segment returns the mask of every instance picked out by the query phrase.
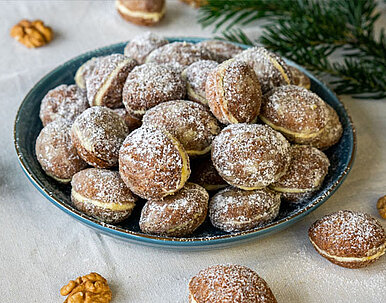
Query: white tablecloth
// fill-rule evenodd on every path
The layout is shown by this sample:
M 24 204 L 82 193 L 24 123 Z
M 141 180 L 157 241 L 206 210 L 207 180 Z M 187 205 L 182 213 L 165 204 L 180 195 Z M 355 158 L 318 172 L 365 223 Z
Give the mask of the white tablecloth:
M 130 24 L 121 19 L 115 11 L 112 2 L 96 1 L 0 1 L 0 145 L 0 302 L 59 302 L 64 300 L 59 293 L 61 286 L 77 276 L 95 271 L 105 276 L 110 283 L 113 292 L 114 302 L 187 302 L 187 281 L 201 269 L 216 263 L 234 263 L 246 265 L 255 270 L 268 282 L 279 302 L 385 302 L 386 294 L 386 256 L 368 268 L 357 270 L 346 269 L 333 265 L 318 255 L 308 241 L 307 230 L 311 223 L 325 214 L 342 209 L 350 209 L 369 213 L 381 220 L 384 227 L 386 221 L 381 219 L 377 213 L 375 205 L 378 197 L 386 193 L 386 138 L 384 134 L 386 127 L 386 105 L 384 101 L 343 99 L 355 123 L 358 137 L 358 150 L 354 168 L 341 188 L 323 205 L 300 222 L 281 232 L 248 243 L 218 250 L 186 252 L 156 249 L 117 240 L 99 234 L 79 223 L 48 202 L 29 182 L 19 167 L 13 145 L 13 123 L 18 107 L 26 93 L 45 74 L 56 66 L 81 53 L 106 45 L 127 40 L 148 29 Z M 212 35 L 210 29 L 203 29 L 196 23 L 196 11 L 176 1 L 169 1 L 166 19 L 152 31 L 167 36 L 195 36 L 208 37 Z M 40 18 L 54 29 L 56 38 L 48 46 L 33 50 L 27 49 L 9 37 L 9 28 L 23 18 L 33 19 Z

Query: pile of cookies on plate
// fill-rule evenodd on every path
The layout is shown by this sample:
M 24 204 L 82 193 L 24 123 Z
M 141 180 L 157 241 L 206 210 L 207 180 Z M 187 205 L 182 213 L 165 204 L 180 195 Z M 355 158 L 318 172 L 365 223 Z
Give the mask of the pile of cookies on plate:
M 214 226 L 226 232 L 239 232 L 259 227 L 275 219 L 282 203 L 298 203 L 311 196 L 321 185 L 329 167 L 329 159 L 322 151 L 337 143 L 342 135 L 342 126 L 335 110 L 310 90 L 310 80 L 298 70 L 286 64 L 282 58 L 262 47 L 255 47 L 244 50 L 239 46 L 223 41 L 209 40 L 195 44 L 184 42 L 170 42 L 150 32 L 135 38 L 126 45 L 124 53 L 92 58 L 79 67 L 75 76 L 76 85 L 61 85 L 49 91 L 41 102 L 40 117 L 44 126 L 36 141 L 36 156 L 46 174 L 60 182 L 72 184 L 71 199 L 77 209 L 106 223 L 115 224 L 128 218 L 136 204 L 143 205 L 139 225 L 142 232 L 162 236 L 180 237 L 190 235 L 203 223 L 207 215 Z M 138 203 L 138 198 L 146 200 Z

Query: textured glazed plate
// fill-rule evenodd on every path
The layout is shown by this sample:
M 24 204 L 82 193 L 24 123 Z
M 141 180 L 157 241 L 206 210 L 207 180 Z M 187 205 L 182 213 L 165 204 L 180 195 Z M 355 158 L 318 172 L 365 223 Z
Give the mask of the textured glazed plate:
M 167 238 L 143 234 L 139 228 L 138 222 L 143 202 L 139 202 L 129 219 L 117 225 L 110 225 L 85 215 L 73 207 L 70 198 L 70 186 L 58 183 L 43 172 L 36 158 L 35 151 L 35 141 L 42 127 L 39 117 L 40 102 L 46 93 L 51 89 L 61 84 L 74 84 L 74 75 L 79 66 L 92 57 L 106 55 L 114 53 L 122 53 L 126 43 L 119 43 L 92 51 L 81 55 L 67 62 L 53 70 L 37 83 L 27 95 L 21 104 L 15 120 L 14 135 L 14 142 L 20 164 L 26 175 L 33 184 L 47 199 L 66 213 L 88 226 L 108 235 L 129 241 L 156 246 L 178 248 L 205 248 L 216 247 L 238 243 L 279 231 L 289 226 L 302 218 L 326 201 L 337 189 L 341 185 L 351 168 L 353 163 L 356 147 L 355 131 L 351 119 L 340 101 L 326 86 L 312 75 L 291 61 L 287 60 L 289 64 L 297 67 L 310 77 L 312 84 L 311 89 L 336 110 L 342 123 L 344 130 L 343 135 L 339 143 L 326 151 L 331 163 L 329 171 L 320 189 L 309 199 L 299 205 L 293 206 L 282 205 L 279 216 L 271 223 L 247 232 L 227 233 L 214 228 L 207 220 L 192 236 L 185 238 Z M 172 38 L 168 41 L 184 41 L 196 43 L 204 40 L 197 38 Z

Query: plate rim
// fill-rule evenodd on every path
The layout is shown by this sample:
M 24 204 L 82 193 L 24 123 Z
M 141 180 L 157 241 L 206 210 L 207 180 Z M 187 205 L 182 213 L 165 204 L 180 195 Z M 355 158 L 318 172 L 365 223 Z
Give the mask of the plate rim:
M 335 98 L 344 111 L 347 117 L 349 127 L 353 138 L 348 163 L 335 182 L 331 185 L 325 191 L 321 192 L 319 197 L 302 209 L 289 216 L 255 229 L 228 234 L 207 237 L 193 238 L 184 237 L 180 238 L 174 237 L 166 237 L 139 233 L 113 225 L 108 224 L 86 215 L 70 205 L 53 196 L 41 183 L 39 179 L 33 172 L 28 162 L 25 158 L 19 147 L 18 128 L 18 123 L 22 109 L 28 101 L 41 82 L 48 80 L 54 74 L 65 66 L 71 64 L 74 60 L 84 59 L 95 53 L 102 52 L 109 48 L 123 47 L 128 41 L 108 45 L 83 53 L 70 59 L 56 67 L 36 82 L 23 99 L 17 111 L 14 123 L 13 136 L 14 146 L 16 151 L 19 164 L 30 182 L 37 188 L 39 192 L 53 204 L 63 211 L 87 226 L 109 235 L 123 239 L 145 244 L 157 245 L 165 248 L 170 247 L 174 247 L 217 246 L 223 244 L 234 242 L 242 242 L 246 240 L 259 237 L 271 232 L 279 231 L 295 223 L 320 206 L 330 198 L 341 185 L 351 170 L 354 162 L 357 149 L 357 141 L 356 130 L 351 117 L 341 99 L 322 81 L 318 79 L 312 74 L 294 62 L 285 58 L 286 62 L 298 68 L 321 86 L 324 90 Z M 179 41 L 198 42 L 206 40 L 210 40 L 213 38 L 183 37 L 164 37 L 170 42 Z M 250 46 L 234 43 L 244 48 L 249 48 Z

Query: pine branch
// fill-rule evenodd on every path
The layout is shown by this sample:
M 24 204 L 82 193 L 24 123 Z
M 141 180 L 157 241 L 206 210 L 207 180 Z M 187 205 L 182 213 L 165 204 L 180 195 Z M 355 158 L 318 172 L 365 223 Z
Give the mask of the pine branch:
M 214 31 L 222 30 L 222 37 L 227 40 L 250 45 L 260 43 L 272 50 L 302 65 L 320 75 L 329 74 L 337 79 L 330 83 L 335 87 L 336 92 L 342 94 L 351 94 L 357 97 L 386 98 L 386 36 L 383 29 L 377 37 L 374 33 L 374 24 L 381 14 L 375 13 L 376 7 L 376 0 L 326 0 L 322 1 L 314 0 L 248 0 L 238 1 L 208 0 L 208 5 L 202 8 L 199 21 L 205 26 L 215 25 Z M 269 22 L 263 26 L 263 34 L 258 41 L 252 41 L 239 27 L 258 19 L 263 19 Z M 331 63 L 330 57 L 338 49 L 344 55 L 341 63 Z

